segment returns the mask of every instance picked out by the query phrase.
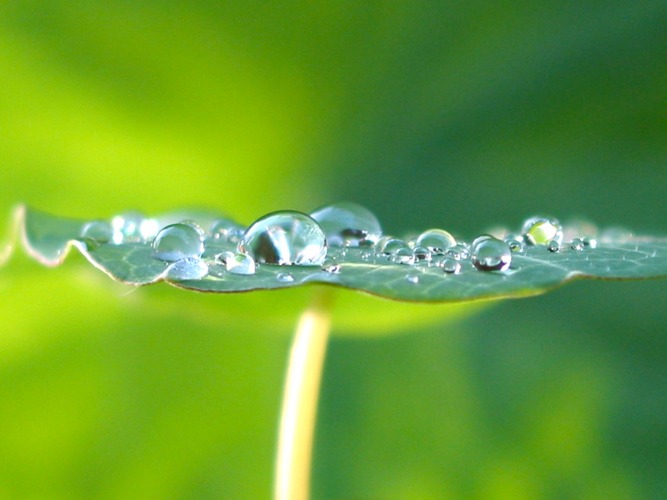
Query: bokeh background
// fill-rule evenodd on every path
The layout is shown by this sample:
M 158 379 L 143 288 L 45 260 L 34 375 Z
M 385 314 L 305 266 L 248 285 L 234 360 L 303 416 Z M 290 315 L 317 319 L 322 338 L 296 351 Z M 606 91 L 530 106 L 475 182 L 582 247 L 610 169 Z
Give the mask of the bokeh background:
M 555 2 L 379 2 L 131 1 L 8 1 L 0 3 L 0 207 L 6 214 L 0 224 L 8 232 L 10 208 L 21 201 L 60 215 L 96 219 L 134 208 L 150 214 L 182 206 L 214 207 L 245 223 L 279 207 L 309 211 L 326 202 L 345 199 L 364 204 L 376 212 L 387 232 L 398 234 L 438 226 L 468 238 L 496 223 L 513 227 L 535 212 L 629 227 L 641 233 L 667 234 L 667 4 L 664 0 Z M 314 498 L 434 499 L 451 498 L 658 498 L 667 490 L 667 282 L 577 282 L 540 297 L 455 309 L 398 305 L 349 293 L 339 293 L 319 412 L 313 482 Z M 205 297 L 160 285 L 134 290 L 111 282 L 75 255 L 61 268 L 47 270 L 18 253 L 0 272 L 0 498 L 268 498 L 270 494 L 282 380 L 292 327 L 313 290 Z

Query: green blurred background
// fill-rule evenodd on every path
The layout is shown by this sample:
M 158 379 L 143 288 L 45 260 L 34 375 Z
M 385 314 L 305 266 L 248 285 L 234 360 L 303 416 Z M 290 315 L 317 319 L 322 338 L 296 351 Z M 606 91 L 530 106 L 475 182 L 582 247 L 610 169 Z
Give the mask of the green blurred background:
M 181 206 L 215 207 L 246 223 L 279 207 L 306 210 L 344 198 L 369 206 L 391 234 L 440 226 L 466 238 L 496 223 L 515 227 L 535 212 L 629 227 L 643 233 L 667 234 L 667 4 L 664 0 L 556 2 L 338 2 L 10 1 L 0 3 L 0 208 L 8 215 L 0 223 L 7 231 L 10 208 L 20 201 L 60 215 L 99 218 L 132 208 L 151 214 Z M 667 355 L 665 281 L 627 283 L 578 282 L 540 297 L 455 310 L 405 305 L 400 321 L 387 325 L 396 304 L 340 293 L 320 404 L 313 481 L 315 499 L 485 498 L 658 498 L 667 490 Z M 77 257 L 51 271 L 18 254 L 0 271 L 0 498 L 267 498 L 270 494 L 281 386 L 292 327 L 311 289 L 233 296 L 202 296 L 159 285 L 134 291 L 110 281 Z

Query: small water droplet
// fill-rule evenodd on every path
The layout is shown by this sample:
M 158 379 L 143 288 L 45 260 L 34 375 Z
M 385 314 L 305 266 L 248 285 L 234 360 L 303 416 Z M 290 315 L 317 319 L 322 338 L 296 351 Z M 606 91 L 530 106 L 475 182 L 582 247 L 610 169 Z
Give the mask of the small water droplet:
M 93 221 L 84 225 L 81 231 L 81 237 L 93 240 L 100 243 L 107 243 L 113 240 L 114 232 L 111 224 L 105 221 Z
M 462 268 L 460 262 L 452 258 L 445 258 L 441 266 L 444 272 L 448 274 L 459 274 Z
M 513 253 L 521 253 L 525 251 L 525 247 L 523 242 L 522 240 L 517 238 L 518 237 L 509 237 L 504 240 L 508 245 L 510 249 Z
M 413 251 L 415 262 L 421 262 L 428 263 L 431 259 L 431 251 L 427 248 L 420 246 L 416 246 Z
M 211 228 L 211 234 L 214 239 L 219 240 L 228 241 L 237 244 L 244 232 L 244 228 L 230 219 L 223 218 L 215 221 Z
M 457 260 L 467 260 L 470 256 L 470 249 L 468 245 L 464 242 L 460 242 L 455 245 L 446 251 L 446 255 L 447 255 Z
M 289 283 L 294 281 L 294 276 L 290 273 L 284 273 L 280 272 L 282 273 L 278 273 L 276 277 L 277 281 L 281 282 L 282 283 Z
M 420 278 L 419 273 L 408 273 L 405 279 L 410 283 L 414 284 L 418 284 L 420 280 Z
M 455 246 L 457 243 L 454 237 L 447 231 L 440 229 L 430 229 L 421 233 L 416 240 L 416 245 L 427 248 L 431 252 L 434 254 L 444 254 L 449 249 Z
M 503 241 L 488 235 L 483 235 L 474 240 L 472 246 L 472 263 L 478 269 L 484 271 L 503 271 L 509 268 L 512 258 L 512 254 L 507 244 Z
M 177 223 L 165 227 L 160 230 L 153 241 L 152 246 L 154 250 L 153 257 L 165 261 L 172 262 L 191 257 L 197 258 L 201 256 L 204 250 L 203 238 L 201 232 L 191 224 Z
M 395 252 L 390 255 L 390 260 L 395 263 L 401 264 L 410 265 L 414 264 L 415 259 L 413 251 L 406 245 L 404 247 L 398 248 Z
M 562 227 L 556 219 L 544 217 L 534 217 L 524 221 L 523 228 L 524 238 L 527 243 L 531 245 L 547 245 L 550 241 L 554 240 L 559 243 L 562 243 L 563 233 Z
M 332 257 L 327 257 L 324 261 L 322 265 L 322 270 L 323 270 L 329 273 L 336 274 L 340 272 L 340 266 L 335 259 L 331 258 Z
M 595 238 L 589 237 L 584 237 L 582 241 L 584 249 L 593 249 L 597 248 L 597 241 Z
M 584 244 L 583 246 L 583 242 L 581 238 L 574 238 L 570 243 L 570 247 L 572 250 L 579 251 L 583 250 Z
M 560 246 L 559 242 L 555 240 L 552 240 L 548 242 L 547 246 L 547 250 L 550 252 L 555 253 L 559 252 L 560 248 Z
M 198 258 L 185 258 L 172 263 L 167 269 L 167 277 L 176 280 L 195 280 L 204 278 L 208 273 L 208 265 Z
M 379 221 L 371 211 L 360 205 L 350 202 L 340 202 L 322 207 L 312 212 L 311 217 L 317 221 L 324 231 L 329 245 L 334 246 L 373 246 L 383 234 Z
M 407 244 L 402 240 L 395 238 L 390 238 L 383 242 L 380 249 L 381 253 L 386 256 L 391 256 L 396 254 L 399 250 L 403 250 L 405 249 L 410 250 Z
M 247 254 L 237 253 L 230 256 L 226 257 L 225 262 L 226 270 L 233 274 L 246 275 L 251 275 L 256 273 L 256 265 L 254 259 Z
M 269 214 L 259 219 L 247 229 L 238 245 L 239 251 L 253 257 L 256 262 L 283 265 L 321 265 L 325 259 L 327 251 L 326 240 L 324 233 L 316 221 L 307 215 L 296 211 L 282 211 Z

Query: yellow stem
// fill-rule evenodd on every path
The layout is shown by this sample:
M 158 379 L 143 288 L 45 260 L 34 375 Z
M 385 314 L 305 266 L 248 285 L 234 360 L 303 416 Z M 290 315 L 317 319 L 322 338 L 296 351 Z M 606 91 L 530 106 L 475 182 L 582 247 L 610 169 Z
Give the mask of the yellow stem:
M 317 295 L 313 303 L 300 317 L 291 349 L 283 394 L 278 447 L 276 463 L 274 500 L 306 500 L 309 496 L 309 492 L 311 461 L 319 391 L 330 325 L 330 290 L 317 290 L 323 294 Z

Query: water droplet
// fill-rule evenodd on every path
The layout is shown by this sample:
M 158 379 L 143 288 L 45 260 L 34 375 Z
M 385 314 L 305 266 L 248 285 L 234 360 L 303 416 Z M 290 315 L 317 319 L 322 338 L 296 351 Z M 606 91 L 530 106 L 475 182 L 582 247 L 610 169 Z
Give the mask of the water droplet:
M 575 238 L 570 242 L 570 246 L 572 250 L 579 251 L 583 250 L 584 247 L 583 242 L 581 238 Z
M 416 245 L 424 247 L 434 254 L 443 254 L 450 248 L 456 245 L 456 239 L 448 232 L 441 229 L 430 229 L 425 231 L 419 235 L 416 241 Z
M 276 277 L 277 281 L 281 282 L 282 283 L 287 283 L 294 282 L 294 276 L 290 273 L 278 273 Z
M 269 214 L 259 219 L 248 228 L 238 245 L 240 252 L 252 256 L 256 262 L 283 265 L 321 265 L 325 259 L 327 251 L 326 240 L 324 233 L 316 221 L 307 215 L 296 211 L 282 211 Z
M 426 248 L 421 246 L 416 246 L 413 251 L 415 262 L 429 262 L 431 259 L 431 254 L 430 250 Z
M 322 270 L 323 270 L 329 273 L 336 274 L 340 272 L 340 266 L 335 259 L 328 257 L 324 260 L 324 261 L 322 265 Z
M 398 248 L 395 252 L 390 255 L 390 260 L 395 263 L 402 264 L 410 265 L 414 264 L 415 259 L 413 251 L 406 245 L 404 247 Z
M 225 262 L 226 270 L 233 274 L 250 275 L 255 274 L 256 270 L 256 265 L 254 259 L 249 255 L 241 253 L 233 254 L 225 258 Z
M 154 250 L 153 257 L 164 261 L 168 261 L 172 262 L 191 257 L 197 258 L 201 256 L 204 250 L 203 237 L 200 231 L 194 226 L 190 224 L 178 223 L 163 227 L 156 236 L 152 244 Z
M 470 250 L 468 245 L 464 242 L 460 242 L 455 245 L 446 251 L 446 255 L 447 255 L 457 260 L 467 260 L 470 256 Z
M 81 237 L 94 240 L 100 243 L 106 243 L 113 240 L 114 232 L 111 224 L 105 221 L 93 221 L 84 225 L 81 231 Z
M 410 273 L 406 275 L 406 281 L 413 284 L 418 284 L 420 280 L 420 278 L 419 273 Z
M 505 243 L 507 243 L 510 249 L 514 253 L 521 253 L 525 251 L 525 246 L 523 242 L 523 238 L 521 236 L 511 235 L 504 239 Z
M 485 271 L 503 271 L 509 268 L 512 259 L 512 255 L 508 245 L 503 241 L 488 235 L 483 235 L 474 240 L 472 246 L 472 263 L 477 269 Z
M 208 266 L 198 258 L 189 257 L 177 261 L 171 264 L 167 269 L 167 277 L 176 280 L 195 280 L 204 278 L 208 273 Z
M 406 243 L 402 240 L 395 238 L 389 238 L 388 240 L 384 241 L 380 248 L 378 248 L 383 255 L 387 256 L 391 256 L 396 254 L 400 250 L 408 249 L 411 253 L 411 251 Z
M 556 253 L 560 250 L 560 246 L 559 242 L 555 240 L 550 240 L 547 245 L 547 249 L 549 252 Z
M 556 219 L 543 217 L 533 217 L 524 222 L 523 228 L 524 238 L 526 242 L 532 245 L 547 245 L 550 241 L 554 240 L 558 243 L 562 242 L 563 234 L 562 227 Z
M 441 266 L 444 272 L 450 274 L 459 274 L 461 271 L 461 263 L 453 258 L 445 258 Z
M 371 211 L 360 205 L 350 202 L 341 202 L 325 206 L 315 211 L 310 215 L 321 225 L 330 246 L 373 246 L 383 234 L 379 221 Z
M 593 249 L 597 248 L 597 240 L 591 237 L 584 237 L 582 241 L 584 249 Z

